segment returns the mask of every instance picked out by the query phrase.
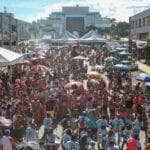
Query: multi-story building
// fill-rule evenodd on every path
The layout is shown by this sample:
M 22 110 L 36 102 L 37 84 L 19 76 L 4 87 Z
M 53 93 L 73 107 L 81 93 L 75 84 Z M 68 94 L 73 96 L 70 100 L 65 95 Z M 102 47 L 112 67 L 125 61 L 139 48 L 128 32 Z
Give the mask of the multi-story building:
M 129 18 L 130 28 L 130 39 L 141 40 L 147 40 L 150 36 L 150 9 L 148 9 L 135 15 Z
M 16 19 L 17 21 L 17 29 L 18 37 L 18 41 L 22 41 L 30 39 L 31 35 L 30 34 L 31 24 L 27 22 L 20 20 Z
M 26 40 L 30 39 L 30 31 L 29 33 L 30 24 L 26 22 L 19 20 L 15 18 L 13 13 L 1 12 L 0 13 L 0 47 L 3 47 L 9 49 L 15 50 L 17 46 L 19 41 Z
M 106 18 L 102 18 L 99 12 L 91 12 L 89 9 L 89 7 L 81 7 L 77 5 L 78 6 L 68 7 L 62 7 L 62 11 L 60 12 L 52 12 L 47 19 L 43 21 L 44 20 L 38 20 L 38 22 L 43 23 L 46 29 L 48 27 L 55 30 L 55 36 L 59 36 L 63 34 L 64 30 L 67 30 L 73 33 L 73 32 L 77 32 L 81 35 L 83 34 L 87 26 L 93 25 L 97 27 L 104 28 L 109 27 L 111 26 L 111 22 L 110 19 Z
M 10 49 L 11 47 L 11 49 L 16 46 L 17 40 L 17 22 L 15 18 L 14 19 L 14 14 L 10 13 L 1 13 L 0 11 L 0 46 L 3 47 Z

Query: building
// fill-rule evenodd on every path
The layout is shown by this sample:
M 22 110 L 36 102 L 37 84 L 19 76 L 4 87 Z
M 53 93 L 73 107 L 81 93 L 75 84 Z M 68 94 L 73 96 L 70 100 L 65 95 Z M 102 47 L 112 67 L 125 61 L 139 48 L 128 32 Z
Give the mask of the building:
M 129 18 L 130 28 L 130 39 L 139 40 L 147 40 L 150 36 L 150 9 L 148 9 L 144 11 L 133 16 Z
M 97 27 L 104 28 L 109 27 L 111 26 L 111 22 L 110 19 L 106 18 L 102 18 L 99 12 L 91 12 L 89 9 L 89 7 L 81 7 L 77 5 L 78 6 L 66 7 L 62 7 L 62 11 L 58 12 L 52 12 L 49 16 L 45 21 L 41 20 L 38 20 L 38 21 L 41 25 L 41 21 L 44 25 L 42 26 L 46 28 L 54 29 L 55 33 L 55 36 L 59 36 L 62 35 L 64 30 L 67 30 L 72 33 L 74 32 L 78 32 L 80 36 L 81 35 L 83 34 L 87 26 L 93 25 Z
M 29 40 L 31 36 L 30 33 L 31 24 L 27 22 L 17 19 L 17 30 L 18 36 L 17 34 L 18 38 L 17 36 L 19 42 L 22 41 Z
M 30 31 L 29 33 L 30 24 L 26 22 L 19 20 L 15 18 L 13 13 L 1 12 L 0 13 L 0 47 L 3 47 L 8 49 L 15 50 L 18 44 L 18 42 L 23 41 L 21 40 L 26 40 L 30 39 Z
M 14 14 L 10 13 L 6 13 L 6 12 L 4 13 L 0 12 L 0 46 L 3 47 L 10 49 L 11 48 L 15 47 L 17 43 L 17 22 L 15 18 L 14 19 Z

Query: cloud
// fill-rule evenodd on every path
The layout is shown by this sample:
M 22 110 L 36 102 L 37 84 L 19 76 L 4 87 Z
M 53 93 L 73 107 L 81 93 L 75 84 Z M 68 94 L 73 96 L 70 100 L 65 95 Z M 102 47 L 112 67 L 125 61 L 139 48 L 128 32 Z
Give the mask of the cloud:
M 11 3 L 11 7 L 20 7 L 25 9 L 30 8 L 36 9 L 35 10 L 36 11 L 36 15 L 33 15 L 31 12 L 31 15 L 27 16 L 24 14 L 22 14 L 22 18 L 30 22 L 37 19 L 44 18 L 48 17 L 51 12 L 57 11 L 61 11 L 62 6 L 74 6 L 78 4 L 82 6 L 88 6 L 90 7 L 90 11 L 98 11 L 104 17 L 108 16 L 108 17 L 112 18 L 116 18 L 119 21 L 128 21 L 128 18 L 138 12 L 150 7 L 150 0 L 54 0 L 23 0 L 21 1 L 19 0 L 19 2 L 15 4 Z M 145 7 L 145 6 L 149 6 L 149 7 Z M 16 1 L 18 0 L 14 0 Z

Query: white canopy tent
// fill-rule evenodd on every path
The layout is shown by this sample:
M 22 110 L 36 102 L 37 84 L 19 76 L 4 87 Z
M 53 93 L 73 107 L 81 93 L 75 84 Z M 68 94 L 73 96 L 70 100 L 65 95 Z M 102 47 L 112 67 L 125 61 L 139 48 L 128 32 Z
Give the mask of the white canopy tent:
M 62 42 L 60 41 L 65 42 L 77 41 L 78 39 L 76 36 L 68 31 L 66 31 L 59 37 L 61 38 L 56 39 L 52 39 L 52 41 L 55 41 Z
M 23 58 L 24 55 L 22 54 L 17 53 L 3 48 L 1 46 L 0 49 L 0 66 L 12 65 L 16 63 L 19 59 Z
M 106 39 L 104 38 L 99 34 L 95 31 L 93 30 L 90 31 L 83 36 L 79 39 L 81 42 L 106 42 Z

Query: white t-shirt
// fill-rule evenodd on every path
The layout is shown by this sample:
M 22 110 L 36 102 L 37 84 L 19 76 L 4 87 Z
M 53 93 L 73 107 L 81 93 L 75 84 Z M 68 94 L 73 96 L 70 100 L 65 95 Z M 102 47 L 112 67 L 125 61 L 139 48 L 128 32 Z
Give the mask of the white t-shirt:
M 11 137 L 9 136 L 3 136 L 2 140 L 3 150 L 14 150 L 12 148 Z
M 71 141 L 73 140 L 69 141 L 65 144 L 65 146 L 66 150 L 80 150 L 80 147 L 79 142 L 75 141 Z

